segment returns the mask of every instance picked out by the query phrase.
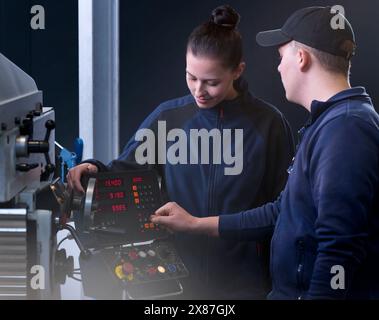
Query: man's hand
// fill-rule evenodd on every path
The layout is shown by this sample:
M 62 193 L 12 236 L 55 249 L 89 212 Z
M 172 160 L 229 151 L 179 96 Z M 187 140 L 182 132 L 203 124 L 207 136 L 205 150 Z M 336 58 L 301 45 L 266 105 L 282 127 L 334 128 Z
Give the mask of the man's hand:
M 170 230 L 174 231 L 195 233 L 206 234 L 213 236 L 218 236 L 218 222 L 219 218 L 217 217 L 198 218 L 193 216 L 184 209 L 174 202 L 170 202 L 165 205 L 157 210 L 154 215 L 151 216 L 151 222 L 164 226 Z
M 81 184 L 81 178 L 84 173 L 97 173 L 98 171 L 97 167 L 94 165 L 88 163 L 84 163 L 75 167 L 68 171 L 67 178 L 68 185 L 70 189 L 76 191 L 76 192 L 85 193 L 85 192 Z

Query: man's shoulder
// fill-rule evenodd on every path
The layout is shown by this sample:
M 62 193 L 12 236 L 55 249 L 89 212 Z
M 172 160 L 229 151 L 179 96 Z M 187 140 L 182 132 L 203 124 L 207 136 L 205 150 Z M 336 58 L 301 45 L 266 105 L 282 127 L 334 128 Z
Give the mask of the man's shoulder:
M 341 118 L 345 121 L 353 121 L 362 122 L 368 125 L 374 126 L 375 128 L 379 128 L 379 116 L 377 112 L 369 99 L 358 99 L 353 97 L 338 102 L 328 111 L 320 125 L 321 126 L 337 118 Z

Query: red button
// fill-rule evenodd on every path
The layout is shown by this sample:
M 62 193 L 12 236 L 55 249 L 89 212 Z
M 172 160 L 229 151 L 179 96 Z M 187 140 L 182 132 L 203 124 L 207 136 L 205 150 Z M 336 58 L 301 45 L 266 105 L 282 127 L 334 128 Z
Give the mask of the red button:
M 134 267 L 131 263 L 127 262 L 128 263 L 124 263 L 122 269 L 123 267 L 123 271 L 126 275 L 129 274 L 133 273 L 134 269 Z
M 137 252 L 133 251 L 130 251 L 128 255 L 132 261 L 133 260 L 134 260 L 138 258 L 138 256 Z

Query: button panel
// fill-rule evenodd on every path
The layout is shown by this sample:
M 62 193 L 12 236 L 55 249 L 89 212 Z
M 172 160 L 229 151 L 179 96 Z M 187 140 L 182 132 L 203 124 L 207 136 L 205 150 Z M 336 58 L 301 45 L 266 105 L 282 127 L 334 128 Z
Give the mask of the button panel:
M 120 251 L 116 252 L 116 263 L 114 266 L 114 276 L 123 282 L 130 284 L 137 284 L 146 283 L 154 281 L 168 280 L 182 278 L 188 276 L 188 272 L 172 244 L 167 242 L 160 241 L 147 245 L 122 248 Z M 114 261 L 110 255 L 109 259 Z

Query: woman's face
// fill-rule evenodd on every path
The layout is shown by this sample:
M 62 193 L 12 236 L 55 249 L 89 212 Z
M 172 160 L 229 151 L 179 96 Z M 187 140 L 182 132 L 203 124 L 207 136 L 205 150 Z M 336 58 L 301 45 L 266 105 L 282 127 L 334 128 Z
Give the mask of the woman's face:
M 194 97 L 199 108 L 211 108 L 224 100 L 230 100 L 235 98 L 238 94 L 234 88 L 233 83 L 241 74 L 244 67 L 244 63 L 241 63 L 239 67 L 235 70 L 231 70 L 224 67 L 220 61 L 216 59 L 204 56 L 194 56 L 190 50 L 188 50 L 186 58 L 187 63 L 186 74 L 186 78 L 188 87 L 191 93 Z

